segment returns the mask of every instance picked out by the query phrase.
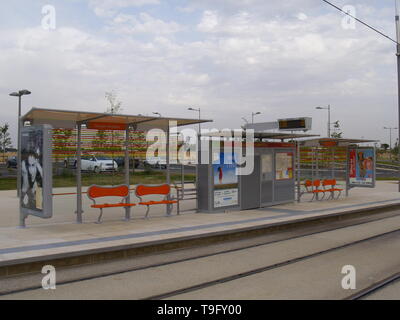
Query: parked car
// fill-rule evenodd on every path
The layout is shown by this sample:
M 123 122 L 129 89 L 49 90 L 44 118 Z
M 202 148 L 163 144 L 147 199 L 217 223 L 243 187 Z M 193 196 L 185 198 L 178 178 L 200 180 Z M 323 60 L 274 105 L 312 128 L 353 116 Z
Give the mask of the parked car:
M 144 164 L 145 166 L 149 166 L 153 168 L 164 169 L 166 169 L 167 168 L 166 161 L 164 158 L 160 157 L 153 157 L 149 158 L 146 158 L 146 160 L 144 160 Z
M 90 171 L 98 173 L 108 171 L 113 171 L 118 169 L 118 165 L 117 162 L 108 157 L 97 156 L 93 155 L 81 155 L 81 171 Z M 72 165 L 75 169 L 77 166 L 77 162 L 76 157 L 73 158 L 69 158 L 64 160 L 64 165 L 66 168 Z
M 134 167 L 135 169 L 139 167 L 140 164 L 140 160 L 138 159 L 134 159 L 130 158 L 129 164 L 131 169 L 132 168 L 134 164 Z M 124 167 L 125 161 L 125 157 L 116 157 L 118 158 L 114 158 L 114 159 L 118 165 L 118 167 Z
M 17 168 L 17 158 L 18 157 L 14 156 L 9 158 L 8 159 L 6 164 L 7 168 Z

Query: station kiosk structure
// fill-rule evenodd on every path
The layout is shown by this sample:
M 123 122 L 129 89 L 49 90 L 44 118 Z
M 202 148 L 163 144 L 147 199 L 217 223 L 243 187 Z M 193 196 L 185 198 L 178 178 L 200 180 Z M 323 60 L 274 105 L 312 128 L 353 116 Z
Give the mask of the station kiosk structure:
M 209 157 L 208 162 L 200 161 L 197 170 L 197 208 L 199 212 L 206 212 L 210 213 L 227 211 L 252 209 L 286 203 L 295 202 L 295 189 L 297 177 L 296 173 L 297 157 L 298 153 L 296 139 L 310 137 L 316 135 L 263 132 L 255 132 L 254 141 L 250 142 L 254 145 L 254 167 L 250 174 L 237 175 L 237 169 L 240 165 L 237 160 L 238 156 L 235 148 L 230 152 L 225 152 L 224 143 L 224 138 L 219 139 L 214 136 L 203 137 L 208 140 L 210 152 L 205 154 Z M 246 149 L 247 140 L 243 137 L 241 142 L 236 141 L 232 143 L 241 143 L 242 150 Z M 204 152 L 199 157 L 204 157 Z

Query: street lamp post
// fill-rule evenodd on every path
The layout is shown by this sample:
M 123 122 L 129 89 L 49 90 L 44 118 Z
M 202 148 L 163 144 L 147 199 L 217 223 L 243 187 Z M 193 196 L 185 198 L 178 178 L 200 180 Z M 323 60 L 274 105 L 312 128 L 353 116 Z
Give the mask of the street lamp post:
M 323 110 L 328 110 L 328 120 L 327 135 L 329 139 L 331 137 L 330 130 L 330 105 L 326 106 L 328 107 L 316 107 L 316 109 Z
M 254 117 L 255 115 L 259 115 L 262 113 L 260 112 L 254 112 L 256 113 L 252 112 L 252 124 L 254 124 Z
M 31 92 L 25 89 L 26 90 L 21 90 L 17 92 L 10 93 L 10 96 L 18 97 L 18 131 L 17 135 L 18 139 L 17 147 L 18 151 L 17 156 L 17 194 L 18 198 L 20 196 L 21 176 L 21 136 L 20 132 L 21 128 L 21 98 L 23 95 L 27 95 L 31 94 Z
M 196 109 L 196 108 L 189 107 L 188 110 L 193 111 L 197 111 L 199 114 L 199 120 L 201 120 L 201 109 L 199 108 Z M 199 122 L 198 126 L 198 130 L 200 136 L 201 130 L 201 124 Z
M 396 54 L 397 58 L 397 66 L 398 86 L 398 125 L 399 133 L 398 131 L 399 141 L 399 145 L 400 143 L 400 21 L 398 7 L 397 0 L 395 1 L 396 9 L 395 19 L 396 25 L 396 36 L 397 46 L 396 44 L 397 50 Z M 400 170 L 399 172 L 398 190 L 400 193 Z M 397 159 L 400 163 L 400 146 L 398 149 L 398 159 Z

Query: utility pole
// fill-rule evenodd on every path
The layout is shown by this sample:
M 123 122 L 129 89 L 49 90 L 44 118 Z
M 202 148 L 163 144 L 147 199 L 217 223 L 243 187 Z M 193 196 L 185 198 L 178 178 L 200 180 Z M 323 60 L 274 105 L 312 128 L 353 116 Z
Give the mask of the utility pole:
M 385 127 L 383 128 L 389 130 L 389 138 L 390 136 L 389 144 L 390 156 L 390 160 L 392 160 L 392 153 L 391 155 L 392 147 L 392 130 L 395 130 L 399 128 L 396 127 Z
M 331 137 L 330 128 L 331 123 L 330 122 L 330 105 L 326 106 L 328 107 L 316 107 L 316 109 L 321 110 L 328 110 L 328 118 L 327 133 L 327 137 L 329 138 Z
M 255 115 L 259 115 L 262 113 L 260 112 L 252 112 L 252 124 L 254 124 L 254 117 Z
M 18 130 L 17 155 L 17 196 L 20 197 L 21 181 L 21 129 L 23 126 L 21 119 L 21 97 L 24 95 L 29 95 L 32 93 L 28 90 L 24 89 L 17 92 L 10 93 L 9 95 L 11 96 L 18 97 Z
M 197 111 L 199 116 L 198 130 L 199 136 L 201 133 L 201 126 L 200 122 L 201 118 L 201 110 L 202 109 L 198 108 L 189 107 L 188 110 L 193 111 Z
M 398 86 L 398 127 L 399 145 L 400 143 L 400 42 L 400 27 L 399 14 L 397 0 L 395 1 L 396 7 L 395 5 L 396 11 L 395 19 L 396 25 L 396 30 L 397 50 L 396 54 L 397 58 L 397 66 Z M 398 177 L 399 175 L 398 188 L 399 193 L 400 191 L 400 167 L 399 165 Z M 398 163 L 400 160 L 400 147 L 398 147 Z

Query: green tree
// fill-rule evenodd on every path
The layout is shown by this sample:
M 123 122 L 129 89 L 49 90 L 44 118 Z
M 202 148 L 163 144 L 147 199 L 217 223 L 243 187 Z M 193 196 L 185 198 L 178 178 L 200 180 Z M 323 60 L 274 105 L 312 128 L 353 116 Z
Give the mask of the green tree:
M 381 143 L 381 148 L 385 151 L 387 151 L 389 148 L 389 144 L 383 143 L 382 145 Z
M 3 162 L 5 162 L 5 158 L 6 150 L 7 148 L 11 147 L 12 142 L 11 141 L 10 133 L 8 132 L 9 128 L 9 127 L 8 123 L 6 123 L 2 126 L 0 126 L 0 144 L 3 154 Z

